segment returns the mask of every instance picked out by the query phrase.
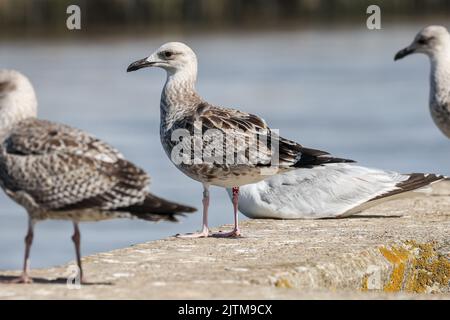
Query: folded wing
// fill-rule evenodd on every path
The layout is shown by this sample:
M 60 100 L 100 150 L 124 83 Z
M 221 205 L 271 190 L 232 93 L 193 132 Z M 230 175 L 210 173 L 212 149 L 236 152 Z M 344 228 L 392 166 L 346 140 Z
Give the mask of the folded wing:
M 35 209 L 47 211 L 68 211 L 88 209 L 96 209 L 106 211 L 125 211 L 125 208 L 131 208 L 131 214 L 140 207 L 149 209 L 147 214 L 152 214 L 153 207 L 148 205 L 152 198 L 147 189 L 150 179 L 144 171 L 125 159 L 119 152 L 107 144 L 98 139 L 93 137 L 82 131 L 68 126 L 37 119 L 29 119 L 18 124 L 1 146 L 0 165 L 0 180 L 6 192 L 12 196 L 20 194 L 29 197 Z M 155 218 L 164 219 L 164 213 L 170 219 L 179 208 L 172 206 L 164 206 L 159 200 L 159 207 Z

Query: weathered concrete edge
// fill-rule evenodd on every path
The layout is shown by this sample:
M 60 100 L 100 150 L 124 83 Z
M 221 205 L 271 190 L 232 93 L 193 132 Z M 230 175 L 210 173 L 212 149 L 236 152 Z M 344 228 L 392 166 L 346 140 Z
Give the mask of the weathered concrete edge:
M 438 243 L 428 243 L 422 244 L 412 240 L 396 241 L 387 245 L 381 245 L 356 253 L 347 253 L 340 258 L 317 264 L 313 262 L 300 267 L 287 268 L 282 271 L 275 272 L 260 280 L 251 279 L 242 281 L 242 285 L 250 296 L 254 294 L 259 298 L 272 299 L 450 299 L 450 287 L 442 284 L 442 280 L 449 280 L 450 264 L 448 256 L 441 254 Z M 120 254 L 125 250 L 136 249 L 157 242 L 175 241 L 171 237 L 166 239 L 158 240 L 136 245 L 132 247 L 86 256 L 83 260 L 92 262 L 105 253 L 112 256 Z M 222 299 L 246 298 L 231 290 L 227 291 L 226 284 L 221 291 L 214 293 L 207 298 Z M 83 296 L 79 292 L 66 290 L 64 285 L 58 285 L 63 290 L 57 298 L 70 299 L 90 299 L 95 296 L 89 295 Z M 67 264 L 53 268 L 33 270 L 35 274 L 59 274 L 69 266 L 74 264 L 73 260 Z M 426 280 L 433 281 L 434 285 L 430 286 L 425 285 L 424 278 L 417 277 L 413 269 L 422 270 L 433 270 Z M 172 297 L 164 296 L 160 297 L 167 299 L 203 299 L 201 295 L 194 294 L 180 295 L 176 294 Z M 39 296 L 38 292 L 16 298 L 34 299 L 45 298 L 45 296 Z M 193 285 L 188 288 L 194 291 L 201 292 L 201 286 Z M 98 289 L 105 290 L 112 289 L 104 286 L 99 286 Z M 6 272 L 11 275 L 18 275 L 18 271 Z M 0 295 L 0 299 L 4 298 L 8 299 L 8 295 Z M 117 284 L 116 289 L 121 289 L 121 285 Z M 100 297 L 108 299 L 115 297 Z M 132 294 L 129 298 L 135 298 Z
M 30 286 L 0 284 L 0 298 L 17 299 L 33 298 L 98 299 L 309 299 L 366 299 L 370 298 L 391 299 L 450 299 L 448 282 L 450 275 L 450 242 L 447 233 L 449 222 L 447 213 L 384 219 L 351 219 L 327 221 L 276 221 L 252 220 L 243 222 L 247 237 L 235 240 L 215 239 L 182 240 L 171 238 L 138 244 L 134 246 L 83 257 L 89 280 L 101 282 L 113 282 L 112 286 L 101 285 L 85 286 L 80 290 L 67 290 L 65 282 L 38 282 Z M 67 275 L 67 265 L 46 269 L 33 269 L 31 275 L 43 279 L 53 279 Z M 9 271 L 1 275 L 18 275 L 20 271 Z M 403 227 L 410 222 L 410 229 Z M 355 243 L 355 239 L 361 239 L 361 243 Z M 220 229 L 229 229 L 229 225 Z M 393 208 L 386 208 L 390 213 Z M 181 267 L 173 268 L 178 263 Z
M 340 290 L 356 290 L 360 292 L 373 292 L 427 294 L 450 294 L 450 257 L 442 253 L 439 248 L 439 244 L 435 242 L 421 243 L 414 240 L 405 240 L 403 241 L 396 241 L 386 245 L 381 245 L 356 253 L 346 254 L 339 259 L 324 263 L 316 264 L 312 263 L 308 266 L 296 267 L 270 276 L 268 283 L 276 287 L 286 288 Z

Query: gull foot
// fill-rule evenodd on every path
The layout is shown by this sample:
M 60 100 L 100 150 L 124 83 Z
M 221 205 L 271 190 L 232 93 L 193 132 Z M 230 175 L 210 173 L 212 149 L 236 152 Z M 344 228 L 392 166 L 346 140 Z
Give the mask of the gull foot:
M 177 238 L 186 239 L 206 238 L 209 237 L 209 231 L 207 230 L 203 230 L 205 231 L 195 233 L 179 234 L 176 235 Z
M 22 274 L 22 275 L 14 279 L 6 281 L 3 283 L 14 284 L 29 284 L 33 283 L 33 281 L 31 277 L 30 277 L 26 274 Z
M 239 229 L 236 229 L 230 232 L 224 232 L 220 231 L 217 233 L 213 234 L 213 237 L 222 238 L 237 238 L 242 237 L 242 236 Z

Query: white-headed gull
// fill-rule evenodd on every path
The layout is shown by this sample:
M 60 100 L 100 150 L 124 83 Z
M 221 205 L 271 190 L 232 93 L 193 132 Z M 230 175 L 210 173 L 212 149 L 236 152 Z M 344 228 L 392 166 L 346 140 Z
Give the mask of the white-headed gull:
M 432 117 L 435 123 L 442 132 L 450 139 L 450 35 L 446 28 L 442 26 L 428 26 L 419 32 L 416 36 L 412 44 L 397 53 L 394 59 L 398 60 L 415 53 L 420 53 L 425 54 L 429 57 L 431 64 L 430 85 L 429 106 Z

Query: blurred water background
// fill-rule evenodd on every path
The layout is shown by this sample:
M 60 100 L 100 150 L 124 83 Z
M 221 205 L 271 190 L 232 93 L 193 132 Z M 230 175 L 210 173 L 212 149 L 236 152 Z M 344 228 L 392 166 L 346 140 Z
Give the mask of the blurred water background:
M 437 15 L 408 19 L 409 10 L 405 10 L 405 15 L 384 23 L 382 30 L 370 31 L 365 26 L 365 10 L 347 22 L 293 24 L 267 27 L 259 20 L 263 30 L 257 30 L 258 22 L 252 19 L 252 27 L 240 28 L 225 19 L 212 24 L 229 26 L 205 32 L 209 20 L 201 19 L 196 29 L 183 28 L 183 19 L 159 17 L 170 26 L 156 30 L 142 30 L 145 18 L 138 19 L 139 27 L 125 22 L 126 31 L 101 33 L 101 27 L 107 25 L 101 12 L 100 27 L 94 31 L 50 32 L 53 20 L 47 24 L 29 18 L 25 23 L 14 15 L 0 23 L 9 26 L 10 34 L 2 28 L 0 40 L 0 68 L 15 68 L 29 76 L 37 92 L 41 117 L 81 128 L 107 141 L 118 148 L 131 160 L 149 172 L 152 177 L 152 193 L 201 208 L 202 185 L 185 176 L 170 163 L 159 142 L 159 98 L 166 74 L 160 69 L 147 69 L 128 74 L 124 71 L 129 63 L 147 55 L 166 41 L 184 41 L 197 52 L 199 60 L 198 90 L 208 101 L 225 106 L 238 108 L 260 115 L 274 128 L 279 128 L 282 135 L 308 146 L 329 151 L 337 156 L 355 159 L 362 165 L 405 172 L 432 172 L 450 174 L 450 143 L 433 124 L 427 107 L 429 63 L 422 55 L 393 63 L 394 53 L 408 44 L 419 29 L 430 23 L 446 24 L 447 19 Z M 84 255 L 196 230 L 200 227 L 201 215 L 199 211 L 177 224 L 122 220 L 82 224 L 82 250 Z M 33 268 L 61 264 L 73 259 L 72 226 L 69 222 L 46 221 L 37 224 L 31 258 Z M 0 269 L 17 269 L 21 267 L 27 220 L 25 211 L 0 192 Z M 213 188 L 209 222 L 214 226 L 232 222 L 232 207 L 225 190 Z M 13 2 L 0 0 L 0 10 L 11 7 Z M 338 11 L 346 1 L 336 1 Z M 441 1 L 442 7 L 448 11 L 448 2 Z M 176 29 L 166 21 L 175 21 Z M 238 14 L 236 21 L 245 24 Z M 324 1 L 304 1 L 320 3 Z

